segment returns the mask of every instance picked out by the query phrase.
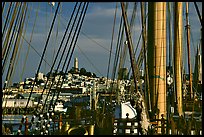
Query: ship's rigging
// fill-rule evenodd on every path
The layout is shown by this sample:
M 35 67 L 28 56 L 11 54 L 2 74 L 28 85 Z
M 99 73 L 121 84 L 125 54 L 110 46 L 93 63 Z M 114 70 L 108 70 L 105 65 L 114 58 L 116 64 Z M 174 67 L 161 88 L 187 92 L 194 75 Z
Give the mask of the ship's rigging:
M 116 81 L 116 88 L 113 88 L 114 81 L 111 85 L 110 89 L 106 91 L 117 95 L 117 103 L 120 104 L 122 100 L 124 101 L 131 100 L 134 108 L 141 112 L 141 114 L 138 113 L 141 118 L 142 133 L 146 134 L 147 131 L 150 124 L 150 120 L 154 118 L 161 118 L 161 114 L 168 118 L 168 111 L 166 107 L 166 65 L 166 40 L 161 39 L 166 35 L 166 3 L 149 3 L 148 8 L 149 10 L 147 15 L 145 3 L 141 2 L 141 16 L 142 28 L 138 42 L 134 52 L 133 36 L 134 24 L 138 2 L 134 3 L 130 25 L 128 22 L 127 9 L 128 11 L 128 3 L 121 2 L 121 15 L 115 54 L 113 53 L 114 43 L 114 32 L 116 20 L 116 13 L 118 9 L 119 12 L 117 2 L 114 17 L 114 24 L 112 34 L 111 47 L 109 51 L 109 55 L 107 79 L 108 79 L 109 75 L 112 53 L 115 57 L 113 63 L 112 77 L 111 78 L 113 82 L 118 72 L 118 77 Z M 23 67 L 22 74 L 25 70 L 25 66 L 31 45 L 35 26 L 37 22 L 38 12 L 36 12 L 36 15 L 29 41 L 25 39 L 26 28 L 24 23 L 28 14 L 28 3 L 11 2 L 8 4 L 4 2 L 2 8 L 2 12 L 5 16 L 2 32 L 2 78 L 5 73 L 5 83 L 2 90 L 5 91 L 11 86 L 12 80 L 20 53 L 21 46 L 23 45 L 21 38 L 25 40 L 28 44 L 28 49 Z M 66 28 L 59 47 L 57 51 L 53 56 L 53 60 L 50 66 L 49 73 L 62 72 L 68 73 L 68 69 L 76 46 L 78 46 L 77 43 L 81 31 L 88 7 L 89 2 L 76 2 L 70 18 L 67 22 Z M 36 112 L 33 116 L 29 128 L 31 130 L 36 117 L 38 118 L 38 122 L 36 125 L 38 134 L 50 134 L 49 127 L 51 122 L 50 118 L 53 116 L 56 104 L 59 98 L 60 90 L 64 81 L 64 75 L 60 76 L 56 82 L 54 81 L 57 77 L 49 75 L 48 78 L 51 82 L 51 83 L 46 82 L 40 97 L 41 100 L 44 93 L 47 92 L 46 98 L 43 102 L 39 101 L 35 110 Z M 183 115 L 182 102 L 182 78 L 180 75 L 184 72 L 177 72 L 182 71 L 181 50 L 182 41 L 181 37 L 182 27 L 182 3 L 175 2 L 175 24 L 174 28 L 179 28 L 174 31 L 174 52 L 175 59 L 173 64 L 175 77 L 174 91 L 173 91 L 176 96 L 177 107 L 179 115 Z M 37 81 L 37 75 L 40 71 L 43 61 L 45 62 L 45 54 L 53 32 L 57 16 L 61 16 L 59 13 L 60 2 L 57 3 L 51 2 L 52 9 L 56 9 L 53 18 L 45 44 L 38 66 L 35 73 L 35 78 L 31 89 L 18 132 L 18 135 L 21 134 L 22 126 L 26 118 L 27 112 L 27 108 Z M 130 90 L 130 94 L 129 98 L 125 98 L 124 93 L 120 91 L 118 87 L 120 81 L 119 72 L 124 66 L 127 54 L 127 49 L 129 52 L 132 75 L 132 84 Z M 198 93 L 198 82 L 197 78 L 191 76 L 190 47 L 190 38 L 189 40 L 190 29 L 188 19 L 188 4 L 186 4 L 186 22 L 188 54 L 190 82 L 189 85 L 191 95 L 194 99 L 194 92 Z M 171 35 L 171 23 L 169 23 L 169 68 L 171 65 L 171 50 L 172 46 Z M 145 71 L 144 75 L 145 87 L 143 90 L 143 85 L 140 81 L 139 69 L 143 66 Z M 201 18 L 196 2 L 194 3 L 200 22 Z M 200 64 L 200 60 L 199 47 L 196 63 Z M 47 125 L 43 130 L 40 124 L 43 118 L 45 120 L 43 125 Z M 203 71 L 195 69 L 195 74 L 198 76 Z M 139 42 L 142 37 L 142 44 L 140 51 L 138 51 Z M 152 17 L 161 17 L 161 22 Z M 148 16 L 148 29 L 146 26 L 146 19 Z M 51 94 L 51 91 L 54 88 L 58 89 Z M 6 99 L 3 94 L 2 106 L 4 101 Z M 48 99 L 50 95 L 52 96 L 49 103 Z M 161 31 L 156 28 L 162 26 Z M 106 100 L 112 102 L 112 96 L 110 96 L 110 100 Z M 5 8 L 6 4 L 8 6 L 6 12 Z M 162 58 L 156 57 L 161 54 Z M 11 59 L 9 60 L 9 54 L 11 54 Z M 139 55 L 136 61 L 136 54 Z M 64 43 L 67 37 L 66 45 Z M 151 10 L 156 11 L 151 13 Z M 154 37 L 151 35 L 155 33 Z M 159 7 L 161 9 L 157 11 Z M 8 70 L 6 68 L 8 64 Z M 126 39 L 124 36 L 125 32 Z

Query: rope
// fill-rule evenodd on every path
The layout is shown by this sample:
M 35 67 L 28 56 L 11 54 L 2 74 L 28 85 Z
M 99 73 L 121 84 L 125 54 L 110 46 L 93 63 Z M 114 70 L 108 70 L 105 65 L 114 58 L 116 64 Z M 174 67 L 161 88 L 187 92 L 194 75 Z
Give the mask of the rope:
M 74 47 L 72 49 L 70 57 L 68 63 L 67 67 L 65 71 L 66 73 L 68 70 L 68 68 L 73 54 L 76 44 L 76 43 L 78 39 L 79 34 L 82 26 L 83 20 L 84 22 L 84 18 L 86 14 L 86 13 L 89 3 L 90 2 L 88 2 L 85 8 L 85 10 L 83 16 L 81 20 L 82 20 L 80 24 L 80 25 L 79 25 L 79 23 L 78 21 L 78 25 L 81 26 L 79 28 L 76 38 L 74 43 Z M 56 104 L 56 103 L 58 99 L 60 91 L 59 93 L 58 91 L 57 99 L 56 99 L 53 107 L 53 111 L 54 111 Z M 60 86 L 60 90 L 62 86 L 62 85 L 64 81 L 64 80 L 63 78 L 61 85 Z M 73 42 L 74 41 L 70 42 L 73 43 Z M 57 86 L 59 84 L 58 82 Z M 81 15 L 82 17 L 82 14 Z M 78 30 L 78 27 L 77 28 Z M 58 81 L 59 83 L 59 80 Z
M 202 17 L 199 10 L 196 2 L 194 2 L 195 8 L 200 21 L 201 27 L 202 25 Z
M 75 11 L 78 3 L 78 1 L 75 5 L 74 9 L 71 16 L 66 28 L 63 38 L 60 44 L 60 48 L 59 48 L 54 61 L 52 66 L 51 69 L 50 73 L 51 73 L 55 63 L 58 55 L 62 46 L 63 43 L 69 27 L 73 17 Z M 49 90 L 49 91 L 45 100 L 45 102 L 43 106 L 42 113 L 44 109 L 46 103 L 51 90 L 51 88 L 53 84 L 53 82 L 52 82 L 50 87 Z M 67 46 L 66 46 L 68 42 L 67 42 L 65 46 L 63 52 L 61 56 L 60 62 L 58 64 L 57 70 L 55 71 L 57 71 L 61 63 L 63 55 L 64 55 L 65 51 Z M 74 26 L 76 19 L 78 15 L 79 10 L 81 6 L 81 2 L 80 4 L 77 12 L 77 14 L 75 18 L 72 26 L 71 31 L 72 33 L 72 30 Z M 41 99 L 43 94 L 49 79 L 50 75 L 49 74 L 48 79 L 45 84 L 43 91 L 41 95 Z M 31 124 L 33 123 L 35 115 L 34 115 L 31 121 Z M 69 40 L 71 33 L 69 33 L 68 39 L 67 41 Z M 39 101 L 36 107 L 36 112 L 39 104 Z M 53 79 L 54 80 L 55 78 L 55 74 Z M 31 127 L 31 125 L 29 126 Z
M 17 66 L 18 61 L 20 56 L 20 53 L 23 43 L 23 39 L 20 46 L 20 51 L 19 50 L 18 55 L 15 65 L 16 66 Z M 26 34 L 27 26 L 28 26 L 28 22 L 29 21 L 27 20 L 25 29 L 23 34 L 22 35 L 22 36 Z M 30 18 L 31 9 L 30 7 L 30 11 L 28 15 L 28 19 Z M 15 98 L 14 107 L 15 108 L 16 103 L 16 99 Z M 19 94 L 20 93 L 18 89 L 18 93 L 16 94 Z M 27 12 L 27 6 L 26 8 L 26 12 Z M 19 34 L 20 36 L 18 37 L 21 37 L 21 34 Z M 26 17 L 24 17 L 24 20 L 25 20 Z M 15 66 L 14 70 L 15 73 L 15 68 L 16 68 Z M 13 79 L 13 78 L 14 77 L 10 78 Z M 24 14 L 26 15 L 26 13 Z M 19 74 L 20 74 L 20 73 L 19 72 Z M 14 74 L 13 73 L 13 75 L 14 75 Z M 21 82 L 21 79 L 20 80 Z M 23 22 L 24 22 L 24 21 L 23 21 Z
M 13 31 L 10 43 L 9 44 L 9 49 L 7 51 L 6 56 L 5 60 L 6 59 L 3 64 L 2 74 L 3 76 L 5 65 L 6 67 L 7 58 L 9 57 L 7 57 L 11 49 L 11 42 L 12 44 L 15 39 L 13 38 L 14 34 L 14 31 Z M 8 78 L 9 74 L 10 69 L 9 71 L 11 64 L 9 64 L 9 68 L 6 75 L 6 80 L 5 81 L 8 83 L 4 84 L 3 89 L 4 89 L 8 86 L 9 82 L 7 80 L 9 80 L 9 76 Z M 17 25 L 18 20 L 17 19 L 14 26 L 16 29 Z M 19 9 L 18 16 L 17 17 L 20 15 L 21 5 Z M 13 57 L 12 58 L 11 56 L 10 61 L 11 63 L 13 58 Z M 14 47 L 13 51 L 14 52 L 15 46 L 15 45 L 14 43 Z M 13 55 L 14 53 L 13 54 L 12 52 L 12 56 L 14 56 Z
M 70 38 L 71 34 L 72 31 L 78 15 L 81 5 L 81 2 L 79 6 L 79 7 L 76 14 L 77 14 L 75 18 L 74 19 L 73 24 L 71 28 L 70 33 L 69 33 L 67 41 L 64 47 L 64 49 L 58 64 L 56 71 L 57 72 L 61 63 L 62 59 L 63 56 L 67 47 L 68 42 Z M 77 4 L 76 4 L 71 17 L 69 21 L 68 25 L 66 29 L 66 33 L 65 34 L 66 34 L 70 24 L 76 8 Z M 51 90 L 51 86 L 52 87 L 54 82 L 52 82 L 50 87 L 49 90 L 49 91 L 45 100 L 45 105 L 44 103 L 43 108 L 42 111 L 44 109 L 46 102 Z M 63 41 L 61 43 L 61 47 L 62 45 L 62 44 L 66 35 L 64 35 Z M 55 61 L 53 62 L 55 62 L 57 58 L 55 58 Z M 53 79 L 54 81 L 55 77 L 55 75 Z M 67 57 L 69 53 L 70 52 L 68 52 Z M 71 46 L 70 47 L 71 49 Z
M 30 44 L 29 44 L 28 47 L 25 58 L 23 66 L 22 71 L 20 78 L 20 81 L 22 81 L 22 79 L 25 69 L 28 56 L 30 48 L 31 47 Z M 38 8 L 37 9 L 35 18 L 34 23 L 30 37 L 30 38 L 29 42 L 30 43 L 31 43 L 34 31 L 35 26 L 37 19 L 39 9 L 40 5 L 39 7 L 40 4 L 38 4 Z M 29 19 L 29 18 L 28 17 L 28 19 Z
M 4 84 L 3 90 L 4 89 L 6 89 L 9 85 L 10 87 L 10 78 L 12 74 L 13 69 L 13 65 L 15 61 L 16 55 L 18 49 L 19 41 L 19 37 L 18 37 L 19 35 L 17 34 L 17 37 L 16 37 L 14 46 L 12 54 L 10 59 L 10 63 L 8 69 L 6 77 L 7 84 Z M 21 30 L 22 21 L 24 24 L 23 19 L 23 13 L 25 9 L 25 5 L 26 7 L 25 3 L 22 10 L 22 15 L 20 19 L 20 22 L 18 28 L 18 33 L 22 33 L 22 28 Z M 6 99 L 5 106 L 6 107 L 7 100 Z
M 42 63 L 43 58 L 45 54 L 46 49 L 48 44 L 49 39 L 53 28 L 57 13 L 59 8 L 60 2 L 59 2 L 56 10 L 55 15 L 53 19 L 52 26 L 51 24 L 50 32 L 49 32 L 47 40 L 43 51 L 42 58 L 41 59 L 36 73 L 34 82 L 29 96 L 25 109 L 24 115 L 26 115 L 27 108 L 32 94 L 35 83 L 37 78 L 37 74 L 39 73 L 40 67 Z M 19 135 L 21 130 L 21 128 L 24 120 L 23 117 L 20 125 L 19 128 L 17 135 Z
M 111 55 L 113 44 L 114 34 L 115 24 L 116 20 L 117 6 L 117 2 L 116 5 L 115 12 L 113 25 L 112 32 L 112 36 L 110 50 L 109 58 L 108 62 L 107 75 L 106 87 L 107 89 L 108 83 L 109 71 L 110 65 Z
M 10 2 L 10 3 L 6 17 L 5 23 L 3 29 L 2 36 L 2 40 L 4 35 L 4 34 L 7 24 L 9 17 L 10 11 L 11 13 L 12 2 Z M 3 16 L 3 13 L 2 14 Z
M 2 13 L 3 15 L 5 4 L 5 2 L 1 2 L 3 3 L 2 8 Z
M 82 50 L 78 45 L 77 46 L 82 54 L 92 66 L 101 76 L 102 74 L 97 68 L 90 60 Z
M 13 42 L 14 38 L 13 38 L 15 34 L 14 35 L 14 30 L 16 29 L 18 21 L 18 19 L 19 17 L 22 4 L 22 2 L 18 11 L 16 21 L 15 19 L 14 29 L 12 32 L 9 44 L 8 42 L 9 40 L 9 36 L 11 32 L 11 27 L 12 27 L 16 14 L 17 6 L 17 4 L 15 9 L 14 11 L 10 26 L 7 34 L 8 34 L 5 41 L 7 41 L 2 44 L 6 45 L 3 47 L 6 47 L 7 51 L 6 49 L 5 57 L 3 54 L 3 59 L 4 61 L 2 67 L 2 75 L 3 75 L 6 64 L 10 50 L 11 50 L 11 45 Z M 8 49 L 7 47 L 8 45 Z
M 112 80 L 116 79 L 115 78 L 116 71 L 118 62 L 119 55 L 121 47 L 121 43 L 119 41 L 120 37 L 122 40 L 121 36 L 123 35 L 120 33 L 124 33 L 123 32 L 122 28 L 121 30 L 122 26 L 122 17 L 121 17 L 119 29 L 117 42 L 116 46 L 117 44 L 116 49 L 116 54 L 115 55 L 113 68 L 112 73 Z M 112 93 L 112 90 L 111 91 Z
M 5 57 L 5 52 L 7 51 L 8 47 L 9 38 L 11 33 L 11 32 L 14 22 L 16 16 L 17 8 L 19 4 L 20 3 L 16 3 L 14 9 L 14 11 L 13 11 L 10 23 L 9 27 L 6 34 L 4 35 L 2 35 L 2 41 L 3 45 L 2 54 L 3 60 Z
M 11 79 L 12 79 L 11 82 L 13 79 L 13 77 L 15 73 L 16 67 L 17 66 L 19 61 L 18 61 L 20 57 L 21 53 L 20 55 L 21 48 L 22 50 L 22 46 L 24 42 L 22 39 L 21 39 L 21 43 L 20 40 L 19 41 L 20 47 L 20 49 L 18 53 L 16 54 L 18 54 L 17 57 L 16 62 L 15 60 L 15 64 L 14 67 L 15 65 L 14 72 Z M 22 37 L 20 36 L 22 36 L 26 34 L 27 27 L 28 25 L 28 21 L 27 19 L 26 25 L 24 31 L 24 32 L 19 34 L 19 39 Z M 26 18 L 27 10 L 28 6 L 26 6 L 26 12 L 24 17 L 24 21 L 22 22 L 24 22 Z M 28 19 L 30 18 L 30 14 L 31 12 L 29 12 L 28 17 Z M 22 30 L 24 26 L 23 24 L 22 28 Z M 17 73 L 20 74 L 20 73 L 21 72 Z M 31 7 L 30 10 L 31 11 Z M 21 82 L 21 79 L 20 80 Z

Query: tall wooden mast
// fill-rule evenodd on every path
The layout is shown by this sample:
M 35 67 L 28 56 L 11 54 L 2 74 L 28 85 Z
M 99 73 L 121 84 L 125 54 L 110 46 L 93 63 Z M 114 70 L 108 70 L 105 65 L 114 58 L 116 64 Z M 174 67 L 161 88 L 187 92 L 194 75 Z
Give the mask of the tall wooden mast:
M 151 101 L 151 105 L 153 109 L 159 109 L 159 114 L 158 112 L 155 118 L 161 118 L 162 113 L 166 118 L 166 3 L 164 2 L 149 2 L 148 7 L 148 42 L 147 47 L 148 45 L 148 50 L 147 54 L 148 56 L 147 60 L 148 62 L 149 78 Z
M 189 86 L 190 98 L 194 97 L 193 96 L 192 83 L 192 72 L 191 67 L 190 52 L 190 27 L 188 15 L 188 9 L 189 5 L 188 7 L 188 2 L 186 2 L 186 25 L 187 39 L 187 43 L 188 57 L 188 61 L 189 75 Z
M 182 102 L 182 81 L 181 77 L 182 65 L 182 2 L 175 2 L 175 6 L 174 27 L 174 63 L 175 81 L 175 90 L 177 97 L 177 108 L 179 116 L 183 115 Z

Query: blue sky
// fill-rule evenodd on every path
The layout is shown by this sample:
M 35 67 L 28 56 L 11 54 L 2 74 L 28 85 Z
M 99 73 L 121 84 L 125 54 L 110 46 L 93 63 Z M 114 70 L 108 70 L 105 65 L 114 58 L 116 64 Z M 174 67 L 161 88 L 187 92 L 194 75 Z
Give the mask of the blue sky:
M 81 31 L 73 57 L 70 64 L 69 69 L 74 65 L 73 61 L 74 57 L 77 57 L 79 61 L 79 68 L 85 67 L 87 71 L 94 72 L 98 76 L 107 76 L 107 70 L 109 55 L 112 34 L 114 15 L 116 7 L 116 2 L 90 2 L 88 9 Z M 28 26 L 26 30 L 25 38 L 29 41 L 32 29 L 36 15 L 36 11 L 38 11 L 38 15 L 36 24 L 31 44 L 35 49 L 38 53 L 42 54 L 42 51 L 44 48 L 48 33 L 57 5 L 56 2 L 54 8 L 46 2 L 32 2 L 28 3 L 30 14 L 28 22 Z M 55 23 L 54 29 L 51 36 L 46 54 L 44 59 L 51 65 L 53 60 L 53 56 L 56 52 L 58 48 L 66 27 L 68 21 L 71 15 L 75 2 L 61 2 L 60 12 Z M 191 55 L 193 58 L 194 54 L 195 48 L 199 42 L 200 36 L 200 30 L 201 26 L 193 2 L 189 4 L 189 14 L 191 29 L 191 35 L 193 42 L 191 39 Z M 40 58 L 35 51 L 31 47 L 26 66 L 25 73 L 23 74 L 23 78 L 29 77 L 33 77 L 38 67 L 39 61 L 40 63 Z M 24 41 L 22 45 L 21 53 L 19 59 L 18 65 L 12 82 L 18 82 L 21 75 L 26 53 L 28 48 L 28 44 Z M 132 37 L 133 39 L 133 43 L 136 44 L 138 40 L 141 29 L 140 4 L 138 3 L 137 7 L 136 18 L 134 24 L 134 29 Z M 117 14 L 114 36 L 113 48 L 113 52 L 115 52 L 121 12 L 120 3 L 117 3 Z M 40 72 L 46 73 L 51 69 L 45 62 L 41 66 Z M 128 17 L 130 17 L 132 12 L 133 3 L 129 4 Z M 202 15 L 202 3 L 197 1 L 201 15 Z M 110 68 L 109 78 L 112 73 L 112 64 Z M 185 4 L 183 4 L 183 14 L 185 15 Z M 87 59 L 81 52 L 82 51 L 89 58 L 89 62 Z M 127 61 L 126 65 L 128 68 L 131 64 Z M 114 57 L 113 53 L 111 57 L 112 58 L 111 65 L 113 62 Z M 3 13 L 2 20 L 3 22 L 5 19 Z M 183 17 L 183 23 L 185 23 L 185 16 Z M 127 60 L 129 59 L 129 54 L 127 54 Z M 56 37 L 57 32 L 58 32 L 58 36 Z M 98 44 L 94 43 L 95 40 Z M 194 61 L 192 58 L 192 64 Z M 91 65 L 94 64 L 94 67 Z M 4 80 L 4 74 L 3 77 Z

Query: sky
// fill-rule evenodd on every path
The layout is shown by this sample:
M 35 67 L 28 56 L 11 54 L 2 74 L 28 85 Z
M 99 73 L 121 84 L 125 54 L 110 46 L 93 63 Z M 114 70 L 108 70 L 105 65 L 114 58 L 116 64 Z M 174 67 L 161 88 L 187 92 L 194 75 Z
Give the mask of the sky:
M 108 70 L 108 64 L 110 53 L 114 22 L 114 16 L 116 10 L 116 16 L 112 47 L 111 62 L 109 73 L 109 77 L 111 77 L 113 68 L 114 54 L 116 50 L 116 44 L 120 21 L 121 13 L 121 7 L 120 3 L 112 2 L 90 2 L 88 8 L 81 30 L 74 53 L 70 62 L 69 69 L 74 66 L 74 58 L 77 57 L 79 62 L 79 69 L 84 68 L 88 71 L 95 73 L 97 76 L 102 77 L 102 76 L 106 77 Z M 25 59 L 29 44 L 24 40 L 22 40 L 22 46 L 19 57 L 18 63 L 13 78 L 13 82 L 19 82 L 21 76 L 23 80 L 28 77 L 34 77 L 38 67 L 41 58 L 38 54 L 42 55 L 48 35 L 48 34 L 53 18 L 58 3 L 56 2 L 54 6 L 51 5 L 47 2 L 28 2 L 28 6 L 27 23 L 24 27 L 26 31 L 24 38 L 28 41 L 30 41 L 31 35 L 32 34 L 32 39 L 30 44 L 31 46 L 27 60 L 24 73 L 22 74 Z M 62 2 L 60 8 L 58 15 L 55 22 L 54 26 L 48 45 L 44 59 L 52 66 L 53 59 L 56 53 L 61 41 L 72 12 L 74 8 L 75 2 Z M 200 31 L 201 27 L 198 16 L 195 9 L 193 2 L 189 2 L 189 16 L 191 28 L 191 56 L 194 57 L 195 55 L 196 47 L 200 40 Z M 133 44 L 136 45 L 138 41 L 141 30 L 141 24 L 140 5 L 138 2 L 137 6 L 136 15 L 134 23 L 134 30 L 132 34 Z M 43 61 L 39 71 L 46 74 L 50 71 L 50 66 Z M 130 22 L 130 18 L 132 14 L 133 6 L 134 3 L 130 3 L 129 5 L 127 14 Z M 201 16 L 202 14 L 202 2 L 197 2 Z M 127 54 L 127 60 L 125 66 L 129 68 L 130 66 L 129 58 L 129 54 Z M 33 35 L 32 31 L 36 16 L 36 12 L 38 13 Z M 6 21 L 5 20 L 5 11 L 2 15 L 2 22 Z M 185 8 L 185 4 L 183 4 L 183 15 L 185 15 Z M 5 77 L 5 73 L 2 77 L 4 82 Z M 183 22 L 185 25 L 185 16 L 183 18 Z M 140 42 L 138 50 L 141 48 L 141 42 Z M 194 65 L 194 60 L 192 57 L 192 65 Z M 183 54 L 185 59 L 187 58 L 186 54 Z M 6 6 L 10 5 L 7 2 Z M 135 56 L 138 56 L 138 51 Z M 184 53 L 186 49 L 184 46 Z M 167 49 L 168 51 L 168 44 Z M 167 59 L 168 61 L 168 54 Z

